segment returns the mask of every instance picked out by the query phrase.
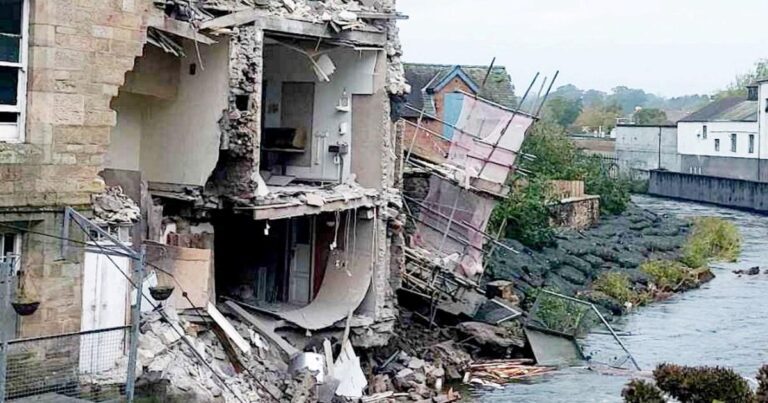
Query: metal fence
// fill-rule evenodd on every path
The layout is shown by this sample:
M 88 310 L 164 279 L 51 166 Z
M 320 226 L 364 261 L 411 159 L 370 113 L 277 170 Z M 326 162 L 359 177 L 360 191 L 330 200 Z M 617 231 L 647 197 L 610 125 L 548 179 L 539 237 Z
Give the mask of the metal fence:
M 594 305 L 588 302 L 556 293 L 546 290 L 540 290 L 536 300 L 530 311 L 526 326 L 575 341 L 583 356 L 592 363 L 603 365 L 614 368 L 640 369 L 634 358 L 612 327 Z
M 5 350 L 0 353 L 0 371 L 4 360 L 5 376 L 0 376 L 0 390 L 5 390 L 4 401 L 15 401 L 56 402 L 74 400 L 96 402 L 121 400 L 126 393 L 125 387 L 128 359 L 128 345 L 130 325 L 112 328 L 8 341 Z

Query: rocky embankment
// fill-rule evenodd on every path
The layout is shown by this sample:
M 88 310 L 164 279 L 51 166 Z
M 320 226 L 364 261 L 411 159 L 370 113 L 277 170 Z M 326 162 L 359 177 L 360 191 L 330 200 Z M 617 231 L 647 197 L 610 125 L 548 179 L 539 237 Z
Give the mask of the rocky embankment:
M 613 272 L 626 273 L 635 288 L 640 290 L 648 285 L 648 276 L 639 270 L 639 266 L 645 261 L 666 259 L 675 260 L 679 258 L 691 227 L 691 223 L 669 215 L 660 215 L 632 204 L 625 212 L 619 215 L 602 217 L 599 225 L 591 229 L 580 231 L 565 230 L 559 233 L 553 245 L 539 250 L 528 248 L 515 240 L 508 239 L 503 242 L 521 253 L 517 254 L 498 248 L 489 265 L 488 279 L 503 279 L 513 281 L 525 305 L 530 304 L 537 288 L 544 287 L 569 295 L 583 295 L 615 314 L 621 314 L 627 307 L 605 298 L 591 298 L 592 282 L 604 273 Z

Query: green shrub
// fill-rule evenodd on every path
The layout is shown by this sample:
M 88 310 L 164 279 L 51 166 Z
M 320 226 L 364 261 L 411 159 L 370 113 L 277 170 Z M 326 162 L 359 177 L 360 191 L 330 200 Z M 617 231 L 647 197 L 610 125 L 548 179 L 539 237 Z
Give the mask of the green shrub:
M 629 278 L 626 274 L 615 272 L 608 272 L 600 275 L 593 283 L 593 288 L 624 304 L 628 302 L 633 303 L 638 303 L 640 299 L 638 294 L 633 289 Z
M 653 283 L 659 288 L 663 290 L 676 290 L 686 279 L 690 278 L 690 268 L 680 262 L 669 260 L 660 260 L 656 261 L 649 261 L 641 264 L 640 271 L 648 275 Z
M 665 403 L 666 401 L 663 396 L 663 394 L 656 386 L 649 382 L 642 380 L 631 380 L 622 391 L 622 396 L 626 403 Z
M 731 369 L 716 367 L 687 367 L 670 364 L 660 364 L 653 372 L 657 387 L 682 403 L 698 403 L 719 401 L 724 402 L 742 402 L 747 403 L 754 402 L 754 396 L 747 381 Z
M 520 181 L 507 199 L 497 205 L 492 214 L 489 228 L 495 233 L 501 225 L 506 224 L 503 232 L 507 238 L 515 239 L 527 246 L 535 248 L 541 248 L 552 243 L 554 236 L 554 231 L 550 225 L 551 214 L 548 205 L 554 200 L 550 200 L 547 183 L 537 178 L 525 181 Z
M 732 223 L 720 218 L 712 217 L 701 217 L 694 220 L 693 230 L 683 249 L 683 256 L 681 261 L 687 265 L 696 268 L 705 266 L 709 261 L 713 259 L 732 262 L 737 260 L 741 251 L 741 245 L 742 239 L 737 227 Z

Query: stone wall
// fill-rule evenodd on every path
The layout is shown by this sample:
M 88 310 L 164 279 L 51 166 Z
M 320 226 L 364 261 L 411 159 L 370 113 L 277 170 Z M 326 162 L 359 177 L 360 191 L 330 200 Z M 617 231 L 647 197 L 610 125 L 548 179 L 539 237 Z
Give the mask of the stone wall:
M 578 230 L 589 228 L 597 224 L 599 220 L 600 212 L 599 204 L 600 200 L 600 196 L 584 196 L 580 197 L 574 197 L 562 200 L 557 204 L 552 206 L 551 210 L 553 215 L 551 219 L 551 224 L 557 227 Z
M 156 9 L 151 0 L 95 1 L 69 0 L 31 0 L 27 103 L 25 137 L 22 143 L 0 143 L 0 221 L 46 234 L 61 234 L 64 205 L 87 207 L 93 193 L 102 192 L 104 185 L 98 174 L 103 168 L 104 157 L 110 140 L 110 131 L 116 120 L 116 115 L 109 105 L 146 41 L 146 28 L 152 18 L 162 18 L 161 11 Z M 42 302 L 37 312 L 20 320 L 19 335 L 24 337 L 76 331 L 80 330 L 82 295 L 82 248 L 75 248 L 66 256 L 61 256 L 57 240 L 28 232 L 23 235 L 21 267 L 32 293 Z
M 125 73 L 130 70 L 146 39 L 146 27 L 152 14 L 157 12 L 151 0 L 103 1 L 60 0 L 54 1 L 32 0 L 30 14 L 29 64 L 25 142 L 21 144 L 0 144 L 0 207 L 81 205 L 89 203 L 90 195 L 103 189 L 103 184 L 96 174 L 101 170 L 112 127 L 115 123 L 115 112 L 110 109 L 110 102 L 123 82 Z
M 648 193 L 654 195 L 715 204 L 734 208 L 752 210 L 760 212 L 768 212 L 768 183 L 744 180 L 661 171 L 651 171 Z

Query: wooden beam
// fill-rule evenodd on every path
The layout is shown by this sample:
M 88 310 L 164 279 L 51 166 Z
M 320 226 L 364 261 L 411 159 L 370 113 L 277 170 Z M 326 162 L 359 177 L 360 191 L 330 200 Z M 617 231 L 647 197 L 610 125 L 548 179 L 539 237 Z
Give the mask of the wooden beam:
M 279 33 L 341 41 L 357 44 L 371 45 L 383 47 L 386 43 L 386 34 L 376 28 L 368 28 L 344 31 L 336 33 L 329 30 L 327 24 L 303 21 L 282 17 L 277 17 L 270 15 L 266 11 L 257 9 L 248 9 L 205 21 L 200 26 L 200 30 L 214 30 L 252 23 L 259 29 Z
M 191 24 L 170 18 L 164 18 L 162 23 L 156 22 L 151 24 L 150 26 L 156 29 L 208 45 L 217 43 L 216 41 L 198 32 Z
M 244 320 L 254 327 L 255 327 L 258 332 L 269 339 L 273 342 L 290 357 L 291 357 L 300 351 L 293 346 L 258 319 L 249 313 L 233 301 L 226 301 L 225 305 Z

